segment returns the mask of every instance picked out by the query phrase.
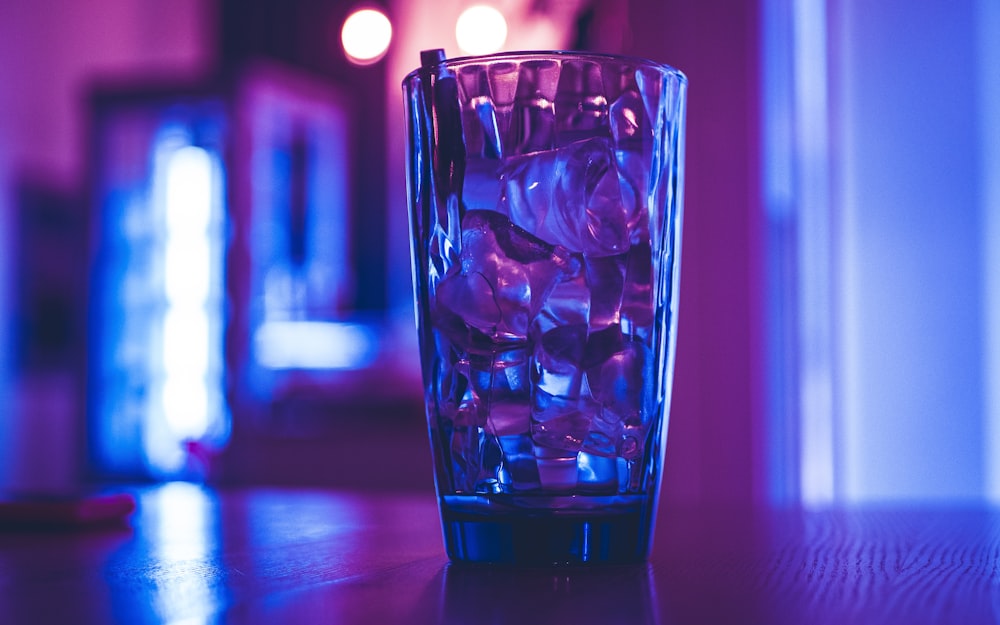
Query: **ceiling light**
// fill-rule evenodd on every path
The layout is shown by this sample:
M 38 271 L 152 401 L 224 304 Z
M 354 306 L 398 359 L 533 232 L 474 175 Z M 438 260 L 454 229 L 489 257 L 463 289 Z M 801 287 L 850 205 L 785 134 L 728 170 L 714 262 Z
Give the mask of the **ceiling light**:
M 373 9 L 362 9 L 354 12 L 345 20 L 341 32 L 341 42 L 347 58 L 352 62 L 359 65 L 366 65 L 374 63 L 381 59 L 386 53 L 392 37 L 392 26 L 387 16 L 380 11 Z
M 456 24 L 456 38 L 460 49 L 469 54 L 475 55 L 488 54 L 499 51 L 506 39 L 507 33 L 507 23 L 502 13 L 493 7 L 484 5 L 473 5 L 461 13 Z

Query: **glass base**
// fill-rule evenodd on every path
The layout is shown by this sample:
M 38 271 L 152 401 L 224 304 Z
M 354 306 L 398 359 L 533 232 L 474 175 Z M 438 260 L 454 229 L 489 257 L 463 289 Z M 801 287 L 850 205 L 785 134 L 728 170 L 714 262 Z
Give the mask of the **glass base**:
M 447 497 L 440 503 L 447 555 L 455 562 L 469 562 L 538 565 L 574 565 L 594 563 L 620 564 L 642 562 L 648 557 L 651 541 L 652 513 L 646 497 L 636 497 L 624 503 L 606 507 L 594 506 L 607 498 L 583 498 L 588 507 L 581 507 L 575 498 L 548 498 L 554 505 L 549 508 L 511 506 L 493 498 L 475 497 Z M 557 507 L 566 502 L 577 504 L 573 507 Z

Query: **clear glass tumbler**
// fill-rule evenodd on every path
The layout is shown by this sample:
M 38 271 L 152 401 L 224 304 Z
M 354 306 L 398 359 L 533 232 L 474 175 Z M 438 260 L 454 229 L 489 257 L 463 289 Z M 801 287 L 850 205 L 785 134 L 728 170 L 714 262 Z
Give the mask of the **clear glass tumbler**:
M 561 564 L 642 561 L 649 554 L 663 464 L 675 350 L 681 229 L 686 77 L 671 67 L 639 59 L 573 52 L 510 53 L 445 60 L 441 51 L 428 51 L 403 83 L 407 120 L 407 169 L 414 286 L 427 415 L 446 546 L 449 557 L 457 561 Z

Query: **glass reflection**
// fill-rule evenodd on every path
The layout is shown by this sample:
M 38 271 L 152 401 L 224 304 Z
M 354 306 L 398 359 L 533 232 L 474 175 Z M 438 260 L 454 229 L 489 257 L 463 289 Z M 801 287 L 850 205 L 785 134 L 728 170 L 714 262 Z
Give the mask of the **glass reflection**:
M 661 623 L 654 587 L 652 566 L 648 564 L 619 566 L 549 568 L 493 567 L 465 566 L 448 564 L 443 571 L 439 622 L 446 624 L 535 622 L 616 625 L 636 625 Z

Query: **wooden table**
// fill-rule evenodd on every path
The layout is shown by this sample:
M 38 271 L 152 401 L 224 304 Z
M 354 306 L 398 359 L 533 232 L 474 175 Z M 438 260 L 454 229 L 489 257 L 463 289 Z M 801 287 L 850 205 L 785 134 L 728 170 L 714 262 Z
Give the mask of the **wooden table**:
M 180 482 L 139 491 L 139 507 L 128 527 L 67 531 L 29 529 L 0 529 L 0 624 L 169 623 L 197 624 L 284 623 L 638 624 L 809 623 L 975 624 L 1000 622 L 1000 511 L 983 507 L 859 507 L 812 510 L 662 508 L 652 560 L 644 565 L 563 569 L 449 565 L 443 551 L 433 494 L 386 495 L 309 490 L 269 490 L 215 491 Z

